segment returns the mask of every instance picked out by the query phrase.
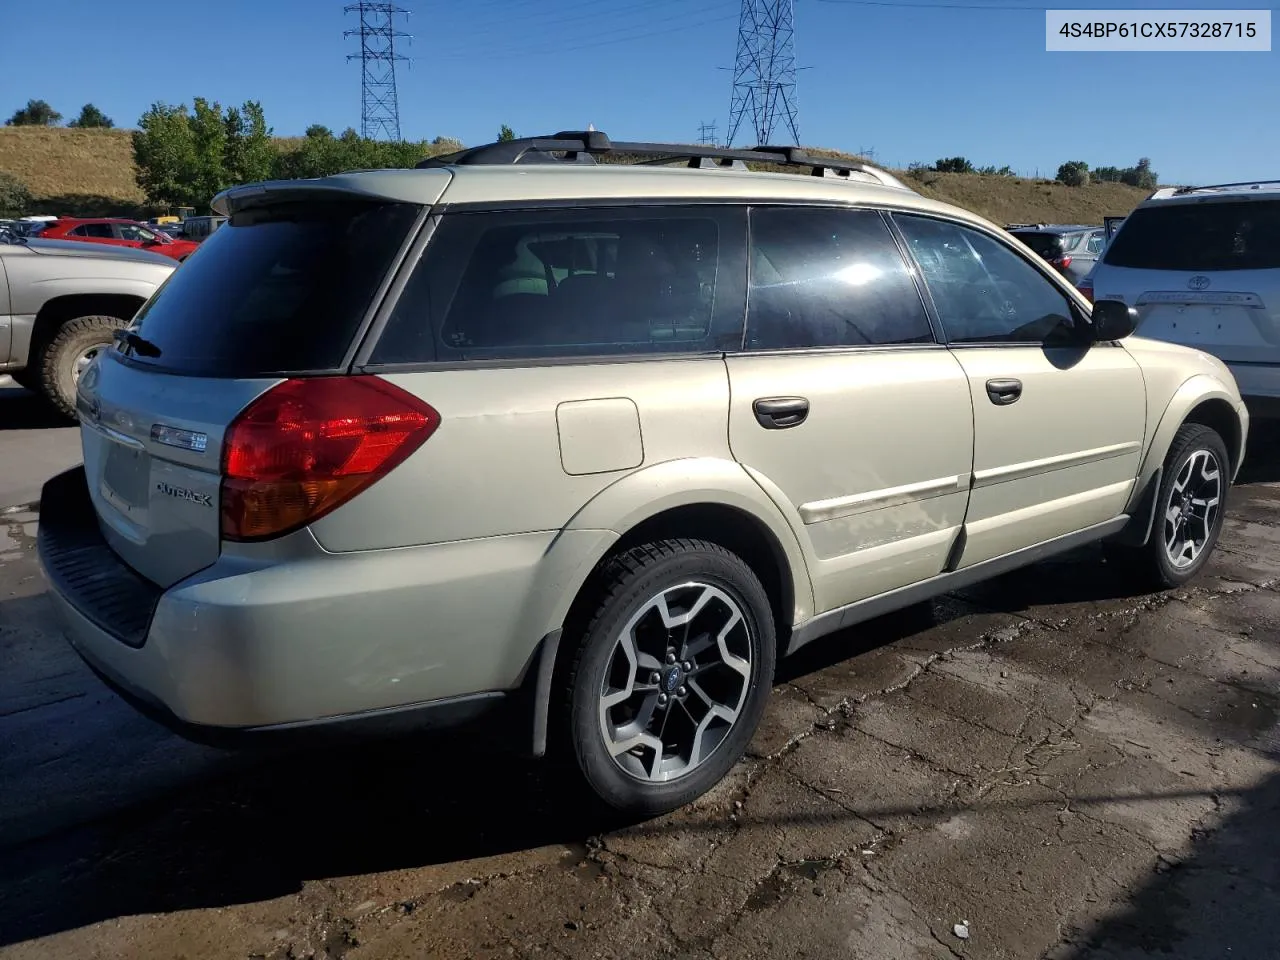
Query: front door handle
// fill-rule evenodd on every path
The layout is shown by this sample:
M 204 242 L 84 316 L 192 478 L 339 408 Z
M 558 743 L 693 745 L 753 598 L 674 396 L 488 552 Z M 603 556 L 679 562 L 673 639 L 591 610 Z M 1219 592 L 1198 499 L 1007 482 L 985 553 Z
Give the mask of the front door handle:
M 809 410 L 809 402 L 806 398 L 792 397 L 758 398 L 753 404 L 753 411 L 759 424 L 766 429 L 781 429 L 799 425 L 806 420 Z
M 992 403 L 996 405 L 1008 405 L 1017 401 L 1021 396 L 1023 387 L 1022 382 L 1016 379 L 993 379 L 987 381 L 986 386 L 987 395 Z

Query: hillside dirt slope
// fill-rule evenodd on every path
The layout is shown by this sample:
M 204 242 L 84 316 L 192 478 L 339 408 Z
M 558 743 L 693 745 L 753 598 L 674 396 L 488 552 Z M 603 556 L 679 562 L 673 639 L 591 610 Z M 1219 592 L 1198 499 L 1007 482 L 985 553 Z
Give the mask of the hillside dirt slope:
M 0 129 L 0 171 L 12 173 L 27 184 L 39 204 L 35 212 L 97 214 L 136 212 L 145 199 L 135 182 L 129 131 L 23 127 Z M 927 196 L 957 204 L 1001 224 L 1013 222 L 1101 223 L 1103 216 L 1127 214 L 1146 194 L 1145 190 L 1112 183 L 1094 184 L 1082 189 L 1042 180 L 965 174 L 926 173 L 923 181 L 905 178 L 912 188 Z

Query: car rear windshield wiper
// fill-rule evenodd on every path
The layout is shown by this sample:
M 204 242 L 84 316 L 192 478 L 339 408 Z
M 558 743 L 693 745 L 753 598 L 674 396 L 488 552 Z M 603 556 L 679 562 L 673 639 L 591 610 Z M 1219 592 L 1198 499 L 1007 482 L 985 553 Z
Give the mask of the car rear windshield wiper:
M 141 356 L 158 357 L 162 354 L 160 348 L 152 342 L 131 331 L 125 330 L 116 330 L 113 338 L 118 342 L 128 347 L 135 353 Z

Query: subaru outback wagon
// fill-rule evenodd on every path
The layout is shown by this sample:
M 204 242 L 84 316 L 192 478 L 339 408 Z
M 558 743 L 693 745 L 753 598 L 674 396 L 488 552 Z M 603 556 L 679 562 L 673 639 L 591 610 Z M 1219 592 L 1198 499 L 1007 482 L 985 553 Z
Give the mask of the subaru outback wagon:
M 456 720 L 503 708 L 520 721 L 504 728 L 534 755 L 553 754 L 609 805 L 640 814 L 672 809 L 708 790 L 739 760 L 763 713 L 777 660 L 822 635 L 1080 545 L 1106 539 L 1115 559 L 1166 587 L 1194 577 L 1213 550 L 1249 423 L 1229 370 L 1207 354 L 1129 336 L 1135 315 L 1121 303 L 1089 304 L 1042 259 L 984 219 L 917 195 L 886 173 L 785 148 L 725 149 L 614 142 L 595 131 L 487 145 L 405 169 L 231 188 L 214 205 L 229 221 L 146 303 L 128 332 L 79 379 L 84 466 L 51 479 L 41 499 L 40 555 L 76 651 L 133 704 L 195 740 L 268 739 L 284 731 Z

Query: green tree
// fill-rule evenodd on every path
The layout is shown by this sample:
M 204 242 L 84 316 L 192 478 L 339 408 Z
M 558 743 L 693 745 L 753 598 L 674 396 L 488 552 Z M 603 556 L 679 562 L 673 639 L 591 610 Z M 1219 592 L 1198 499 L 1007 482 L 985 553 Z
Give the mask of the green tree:
M 165 205 L 187 205 L 205 209 L 214 195 L 232 185 L 269 179 L 276 163 L 276 150 L 261 105 L 254 100 L 224 110 L 219 103 L 196 97 L 190 110 L 184 105 L 154 104 L 139 121 L 140 129 L 132 135 L 137 181 L 151 203 Z
M 83 106 L 78 117 L 67 123 L 68 127 L 81 128 L 114 128 L 114 121 L 105 115 L 101 110 L 92 103 L 88 103 Z
M 229 184 L 257 182 L 271 177 L 275 152 L 271 139 L 272 130 L 267 126 L 261 104 L 255 101 L 248 101 L 241 108 L 229 107 L 223 121 L 225 140 L 223 152 L 223 179 Z
M 196 168 L 196 152 L 187 105 L 168 105 L 156 102 L 139 119 L 139 129 L 132 134 L 132 146 L 136 170 L 135 179 L 150 203 L 161 205 L 193 205 L 193 172 Z
M 516 139 L 516 135 L 511 127 L 505 124 L 501 124 L 498 140 L 500 142 L 508 142 Z
M 1087 186 L 1090 181 L 1088 164 L 1082 161 L 1068 161 L 1059 166 L 1055 179 L 1068 186 L 1077 187 Z
M 0 217 L 12 218 L 24 215 L 29 207 L 32 199 L 30 192 L 25 183 L 9 173 L 0 171 Z
M 1158 185 L 1158 176 L 1151 168 L 1151 159 L 1143 157 L 1139 159 L 1137 165 L 1124 171 L 1121 179 L 1127 184 L 1149 190 L 1154 190 Z
M 50 104 L 43 100 L 28 100 L 27 106 L 18 110 L 6 121 L 6 125 L 15 126 L 55 126 L 61 121 L 62 115 L 53 109 Z

